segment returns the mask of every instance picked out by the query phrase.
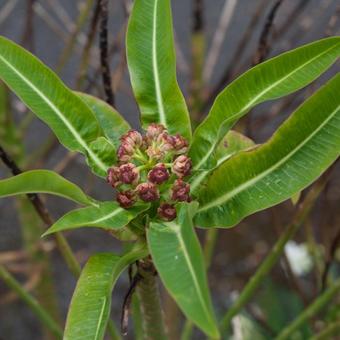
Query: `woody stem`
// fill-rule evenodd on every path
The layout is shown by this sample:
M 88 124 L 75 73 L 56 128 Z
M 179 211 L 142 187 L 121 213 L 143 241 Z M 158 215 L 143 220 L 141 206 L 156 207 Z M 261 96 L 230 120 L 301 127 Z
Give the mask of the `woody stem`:
M 142 317 L 143 335 L 145 340 L 162 340 L 167 339 L 162 310 L 160 300 L 160 296 L 157 281 L 156 271 L 151 260 L 147 258 L 138 263 L 138 274 L 142 277 L 136 289 L 140 302 Z

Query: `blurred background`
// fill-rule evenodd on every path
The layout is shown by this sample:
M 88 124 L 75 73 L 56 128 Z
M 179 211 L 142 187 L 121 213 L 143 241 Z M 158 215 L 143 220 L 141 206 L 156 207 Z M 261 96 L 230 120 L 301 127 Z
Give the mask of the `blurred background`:
M 172 0 L 177 58 L 178 80 L 188 102 L 194 124 L 204 118 L 216 95 L 231 81 L 243 72 L 260 61 L 301 45 L 327 36 L 340 34 L 340 5 L 338 0 Z M 284 254 L 264 282 L 239 319 L 243 328 L 242 339 L 247 339 L 247 330 L 251 330 L 253 339 L 262 332 L 272 337 L 318 295 L 339 271 L 340 251 L 340 164 L 334 164 L 325 187 L 294 239 L 287 243 Z M 96 0 L 0 0 L 0 34 L 11 39 L 28 49 L 58 74 L 69 87 L 89 93 L 105 99 L 101 77 L 98 43 L 98 21 L 95 14 Z M 42 224 L 25 198 L 0 200 L 0 262 L 61 321 L 65 319 L 67 310 L 76 282 L 57 251 L 52 239 L 40 239 Z M 220 230 L 213 236 L 209 274 L 209 281 L 218 315 L 222 315 L 254 272 L 280 235 L 293 220 L 294 212 L 306 193 L 302 192 L 300 197 L 249 217 L 232 229 Z M 99 199 L 108 200 L 114 196 L 111 188 L 102 180 L 95 178 L 86 167 L 83 157 L 72 154 L 60 146 L 47 126 L 33 116 L 18 99 L 0 83 L 0 143 L 23 169 L 43 168 L 52 169 L 78 184 L 88 193 Z M 109 5 L 109 55 L 116 108 L 134 128 L 139 128 L 139 113 L 131 90 L 126 64 L 124 39 L 128 15 L 132 1 L 110 0 Z M 237 124 L 236 129 L 244 133 L 258 143 L 265 142 L 295 108 L 336 72 L 339 65 L 334 65 L 330 70 L 308 87 L 283 99 L 259 106 Z M 0 281 L 0 340 L 43 339 L 49 337 L 28 307 Z M 90 228 L 73 231 L 65 234 L 80 263 L 84 264 L 90 255 L 99 251 L 121 252 L 121 243 L 102 231 Z M 340 300 L 334 300 L 331 307 L 310 322 L 301 332 L 300 339 L 307 339 L 312 332 L 321 329 L 326 319 L 340 317 Z M 182 316 L 164 291 L 164 308 L 173 339 L 178 339 L 183 322 Z M 123 298 L 128 288 L 128 276 L 123 274 L 113 294 L 112 318 L 119 321 Z M 74 207 L 72 203 L 48 196 L 43 199 L 55 220 Z M 9 171 L 0 162 L 0 178 L 10 177 Z M 195 330 L 194 339 L 202 339 L 202 334 Z M 206 236 L 203 231 L 198 231 L 203 244 Z M 131 331 L 127 338 L 134 339 Z

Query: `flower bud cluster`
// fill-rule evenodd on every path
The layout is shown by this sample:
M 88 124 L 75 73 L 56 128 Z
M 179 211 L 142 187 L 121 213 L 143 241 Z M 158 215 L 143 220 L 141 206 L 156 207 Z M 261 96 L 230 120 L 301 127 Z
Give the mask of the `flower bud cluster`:
M 184 178 L 190 174 L 192 166 L 191 160 L 186 154 L 188 150 L 188 143 L 185 138 L 179 135 L 170 135 L 163 125 L 159 124 L 152 124 L 148 126 L 144 137 L 137 130 L 131 130 L 125 134 L 120 139 L 121 143 L 118 149 L 117 154 L 118 164 L 111 167 L 108 171 L 107 182 L 118 191 L 117 196 L 118 203 L 124 208 L 131 208 L 137 201 L 150 202 L 156 204 L 158 215 L 165 220 L 170 221 L 176 217 L 176 211 L 174 205 L 177 202 L 190 201 L 190 185 L 184 181 Z

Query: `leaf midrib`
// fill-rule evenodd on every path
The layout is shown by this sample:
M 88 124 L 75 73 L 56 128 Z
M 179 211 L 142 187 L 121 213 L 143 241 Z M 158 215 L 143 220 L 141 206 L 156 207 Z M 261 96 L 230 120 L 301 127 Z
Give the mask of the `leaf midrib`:
M 52 109 L 69 130 L 74 137 L 77 141 L 86 151 L 93 160 L 102 170 L 106 171 L 108 169 L 105 165 L 92 151 L 87 144 L 77 132 L 70 122 L 65 118 L 61 112 L 40 90 L 21 73 L 9 62 L 2 56 L 0 54 L 0 59 L 20 78 L 30 87 L 35 91 L 38 96 Z
M 166 128 L 166 117 L 165 112 L 162 95 L 161 91 L 161 87 L 158 67 L 157 50 L 157 16 L 158 0 L 155 0 L 154 4 L 153 15 L 153 21 L 152 44 L 152 62 L 153 70 L 155 85 L 157 104 L 159 111 L 160 119 L 160 123 L 164 125 Z
M 192 266 L 191 261 L 186 249 L 185 243 L 182 237 L 180 230 L 180 226 L 175 223 L 168 223 L 169 226 L 174 232 L 176 234 L 183 252 L 184 257 L 188 265 L 188 267 L 194 282 L 194 284 L 198 293 L 198 295 L 204 311 L 208 320 L 212 321 L 208 310 L 200 287 L 196 277 L 195 272 Z
M 198 212 L 202 212 L 212 207 L 223 204 L 230 199 L 241 192 L 256 184 L 260 180 L 265 177 L 273 171 L 275 170 L 287 161 L 306 144 L 326 125 L 327 125 L 329 121 L 333 118 L 340 109 L 340 104 L 327 118 L 327 119 L 305 139 L 299 144 L 290 152 L 276 163 L 266 170 L 258 175 L 242 184 L 231 191 L 212 201 L 205 205 L 202 205 L 198 210 Z
M 334 49 L 340 44 L 337 44 L 324 51 L 298 67 L 279 80 L 273 83 L 263 91 L 253 98 L 243 109 L 232 115 L 228 118 L 224 120 L 222 124 L 225 124 L 234 119 L 245 111 L 249 109 L 254 105 L 256 105 L 257 101 L 258 100 L 263 96 L 265 95 L 276 86 L 283 82 L 290 77 L 295 73 L 299 71 L 325 54 L 326 54 L 333 49 Z M 200 168 L 201 165 L 205 163 L 207 159 L 208 159 L 215 148 L 215 147 L 218 142 L 219 141 L 215 141 L 210 148 L 206 154 L 202 159 L 195 167 L 196 170 Z
M 95 340 L 99 339 L 99 335 L 101 327 L 100 327 L 103 320 L 105 308 L 106 306 L 107 299 L 106 297 L 102 297 L 102 301 L 103 300 L 101 308 L 99 317 L 95 334 L 94 340 Z
M 121 212 L 125 210 L 124 209 L 119 207 L 117 209 L 112 212 L 111 212 L 108 214 L 96 220 L 92 221 L 91 221 L 88 223 L 94 224 L 99 223 L 106 220 L 111 218 L 115 216 Z

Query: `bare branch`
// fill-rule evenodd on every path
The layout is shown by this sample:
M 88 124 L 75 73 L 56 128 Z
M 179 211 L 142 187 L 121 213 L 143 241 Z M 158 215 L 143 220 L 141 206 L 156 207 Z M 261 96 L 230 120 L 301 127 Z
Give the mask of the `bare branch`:
M 112 82 L 111 75 L 110 66 L 108 58 L 108 30 L 107 26 L 108 22 L 108 0 L 98 0 L 100 4 L 100 35 L 99 33 L 100 39 L 99 45 L 100 51 L 100 56 L 102 76 L 103 84 L 107 103 L 113 106 L 114 104 L 114 95 L 112 87 Z
M 232 18 L 237 2 L 236 0 L 225 0 L 224 6 L 219 20 L 218 26 L 216 30 L 213 38 L 212 45 L 209 51 L 205 65 L 203 73 L 203 78 L 206 84 L 210 81 L 212 75 L 217 62 L 224 39 Z

